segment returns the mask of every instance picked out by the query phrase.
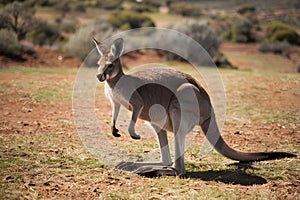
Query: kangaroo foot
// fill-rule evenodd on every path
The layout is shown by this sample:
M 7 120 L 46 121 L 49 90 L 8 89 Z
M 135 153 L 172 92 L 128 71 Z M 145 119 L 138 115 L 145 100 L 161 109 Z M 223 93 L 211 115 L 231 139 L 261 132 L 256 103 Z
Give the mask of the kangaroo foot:
M 137 140 L 141 138 L 140 136 L 135 134 L 136 135 L 130 135 L 132 139 L 133 139 Z
M 116 128 L 114 126 L 112 129 L 112 135 L 115 137 L 120 137 L 121 136 L 118 132 L 120 131 Z
M 145 165 L 140 167 L 132 173 L 135 173 L 139 175 L 149 177 L 166 176 L 176 176 L 178 173 L 176 169 L 170 166 L 157 166 Z
M 141 138 L 140 136 L 135 133 L 135 131 L 129 131 L 129 133 L 132 139 L 133 139 L 137 140 Z

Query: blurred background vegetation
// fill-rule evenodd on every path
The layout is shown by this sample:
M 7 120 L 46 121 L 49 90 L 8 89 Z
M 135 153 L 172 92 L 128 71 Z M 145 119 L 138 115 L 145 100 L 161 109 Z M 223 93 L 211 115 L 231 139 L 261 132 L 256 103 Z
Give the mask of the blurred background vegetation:
M 220 45 L 224 42 L 239 43 L 257 43 L 257 50 L 264 53 L 269 52 L 282 55 L 289 58 L 292 47 L 300 45 L 299 29 L 300 25 L 300 0 L 290 0 L 282 1 L 270 0 L 262 1 L 256 0 L 252 1 L 232 0 L 223 1 L 217 0 L 170 1 L 148 0 L 87 0 L 83 1 L 75 0 L 21 0 L 17 1 L 5 0 L 0 0 L 0 55 L 10 58 L 24 60 L 24 55 L 34 55 L 36 45 L 51 49 L 67 56 L 83 59 L 93 47 L 91 40 L 93 36 L 102 41 L 119 31 L 142 27 L 158 27 L 171 28 L 181 31 L 199 42 L 209 52 L 219 67 L 233 67 L 225 56 L 219 49 Z M 175 56 L 164 56 L 168 59 L 179 59 Z

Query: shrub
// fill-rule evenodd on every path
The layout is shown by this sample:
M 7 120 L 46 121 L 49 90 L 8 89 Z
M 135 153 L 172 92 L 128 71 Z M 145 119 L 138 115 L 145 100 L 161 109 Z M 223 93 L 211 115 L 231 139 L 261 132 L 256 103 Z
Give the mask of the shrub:
M 55 25 L 49 24 L 45 21 L 38 20 L 34 23 L 36 24 L 36 29 L 30 34 L 33 42 L 36 44 L 41 45 L 51 45 L 59 38 L 60 34 L 59 30 L 58 29 Z
M 1 21 L 0 25 L 0 29 L 10 29 L 11 27 L 10 23 L 10 19 L 8 15 L 3 13 L 0 13 L 0 23 Z
M 146 4 L 140 3 L 138 4 L 134 4 L 131 8 L 131 10 L 139 13 L 146 12 L 157 12 L 157 8 Z
M 123 2 L 123 0 L 99 0 L 96 2 L 96 6 L 101 8 L 109 10 L 113 10 L 120 9 Z
M 258 50 L 261 52 L 271 52 L 277 54 L 281 54 L 281 55 L 289 57 L 290 53 L 290 47 L 289 43 L 285 42 L 284 42 L 274 41 L 276 42 L 271 42 L 263 43 L 258 46 Z
M 0 32 L 0 54 L 8 56 L 14 56 L 19 54 L 20 52 L 21 47 L 18 41 L 16 33 L 10 30 L 6 29 L 1 29 Z
M 268 41 L 286 41 L 292 44 L 300 45 L 300 37 L 296 30 L 291 26 L 287 24 L 280 22 L 275 21 L 270 23 L 269 23 L 266 30 L 266 37 Z
M 220 47 L 221 41 L 217 34 L 210 26 L 207 22 L 190 21 L 192 22 L 178 24 L 173 28 L 187 35 L 192 38 L 200 44 L 202 45 L 205 50 L 209 53 L 211 57 L 214 57 L 218 51 L 219 45 Z M 173 39 L 176 40 L 176 38 Z
M 180 15 L 185 16 L 200 16 L 202 14 L 201 9 L 202 8 L 198 5 L 190 4 L 182 2 L 174 2 L 176 3 L 172 3 L 169 8 L 170 12 L 171 13 Z
M 298 62 L 297 67 L 297 72 L 300 73 L 300 62 Z
M 56 10 L 60 11 L 63 18 L 64 17 L 65 17 L 67 13 L 71 10 L 71 2 L 67 0 L 61 0 L 59 3 L 55 4 L 55 6 Z
M 252 13 L 251 14 L 255 12 L 256 10 L 257 9 L 253 6 L 249 5 L 244 5 L 242 6 L 237 9 L 237 13 L 242 14 L 240 15 L 244 15 L 248 13 Z
M 161 0 L 143 0 L 142 3 L 149 6 L 153 7 L 158 8 L 160 7 L 162 3 Z
M 84 13 L 86 12 L 86 7 L 84 3 L 83 2 L 79 2 L 75 4 L 73 9 L 75 10 L 73 11 Z
M 55 6 L 61 2 L 61 0 L 32 0 L 34 1 L 36 5 L 43 6 L 48 6 L 50 7 Z
M 59 27 L 62 32 L 70 33 L 74 33 L 75 32 L 77 27 L 76 26 L 76 22 L 71 20 L 65 19 L 64 19 L 60 21 Z
M 218 66 L 216 67 L 223 68 L 237 69 L 237 67 L 232 65 L 232 64 L 224 54 L 220 52 L 218 52 L 213 58 L 214 63 Z
M 73 35 L 65 45 L 65 50 L 68 56 L 77 57 L 83 60 L 87 55 L 94 47 L 94 45 L 92 41 L 93 36 L 97 38 L 97 40 L 101 41 L 111 36 L 113 32 L 111 28 L 103 21 L 99 21 L 95 23 L 95 24 L 87 26 L 80 27 L 77 32 Z
M 229 40 L 233 42 L 246 43 L 250 42 L 254 42 L 257 40 L 256 35 L 253 29 L 253 24 L 250 20 L 246 19 L 239 19 L 235 24 L 231 26 L 230 30 L 229 30 L 222 34 L 222 38 L 226 40 Z
M 109 17 L 108 19 L 108 23 L 114 28 L 124 30 L 137 28 L 144 27 L 154 27 L 155 25 L 153 21 L 147 16 L 146 15 L 135 12 L 129 11 L 119 11 L 115 12 L 112 12 Z

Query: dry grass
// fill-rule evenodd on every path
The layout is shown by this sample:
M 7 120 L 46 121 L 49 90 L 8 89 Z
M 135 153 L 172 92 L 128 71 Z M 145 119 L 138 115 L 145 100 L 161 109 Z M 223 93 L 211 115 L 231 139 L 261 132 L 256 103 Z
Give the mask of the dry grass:
M 77 134 L 72 120 L 70 96 L 52 95 L 59 88 L 60 93 L 70 94 L 72 90 L 72 82 L 75 75 L 71 70 L 64 73 L 56 69 L 42 69 L 32 68 L 27 70 L 20 68 L 12 68 L 0 71 L 1 83 L 1 108 L 3 112 L 1 119 L 0 141 L 1 145 L 0 166 L 1 171 L 0 178 L 1 182 L 0 197 L 7 199 L 46 199 L 50 198 L 105 199 L 210 199 L 218 198 L 225 199 L 271 199 L 276 198 L 297 199 L 299 195 L 299 158 L 256 163 L 251 166 L 229 166 L 233 162 L 214 152 L 209 153 L 204 157 L 199 156 L 200 149 L 198 141 L 187 150 L 186 165 L 189 173 L 185 178 L 169 177 L 148 178 L 114 170 L 94 158 L 86 151 Z M 241 150 L 255 151 L 262 150 L 276 150 L 293 152 L 299 155 L 299 136 L 295 133 L 299 132 L 299 104 L 291 101 L 285 101 L 291 98 L 296 100 L 300 98 L 297 92 L 300 86 L 299 77 L 292 74 L 280 74 L 274 73 L 271 78 L 254 72 L 224 70 L 220 72 L 224 80 L 228 102 L 228 113 L 223 135 L 230 145 Z M 117 143 L 125 149 L 135 150 L 139 153 L 148 152 L 152 147 L 157 148 L 153 141 L 146 139 L 133 143 L 126 132 Z M 103 126 L 108 126 L 110 106 L 107 100 L 101 108 L 103 113 L 97 113 L 98 118 L 106 120 Z M 39 93 L 39 102 L 32 98 Z M 268 107 L 270 101 L 276 102 L 272 107 Z M 100 99 L 104 98 L 103 93 L 99 92 Z M 294 89 L 286 91 L 285 87 Z M 42 95 L 39 87 L 43 87 Z M 233 135 L 237 130 L 241 133 Z

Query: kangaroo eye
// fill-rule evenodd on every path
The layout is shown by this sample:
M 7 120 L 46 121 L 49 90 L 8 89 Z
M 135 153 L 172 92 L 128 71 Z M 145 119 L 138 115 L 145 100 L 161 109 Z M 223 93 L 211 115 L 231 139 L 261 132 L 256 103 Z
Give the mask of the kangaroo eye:
M 110 63 L 107 68 L 110 69 L 113 67 L 112 63 L 111 65 Z

